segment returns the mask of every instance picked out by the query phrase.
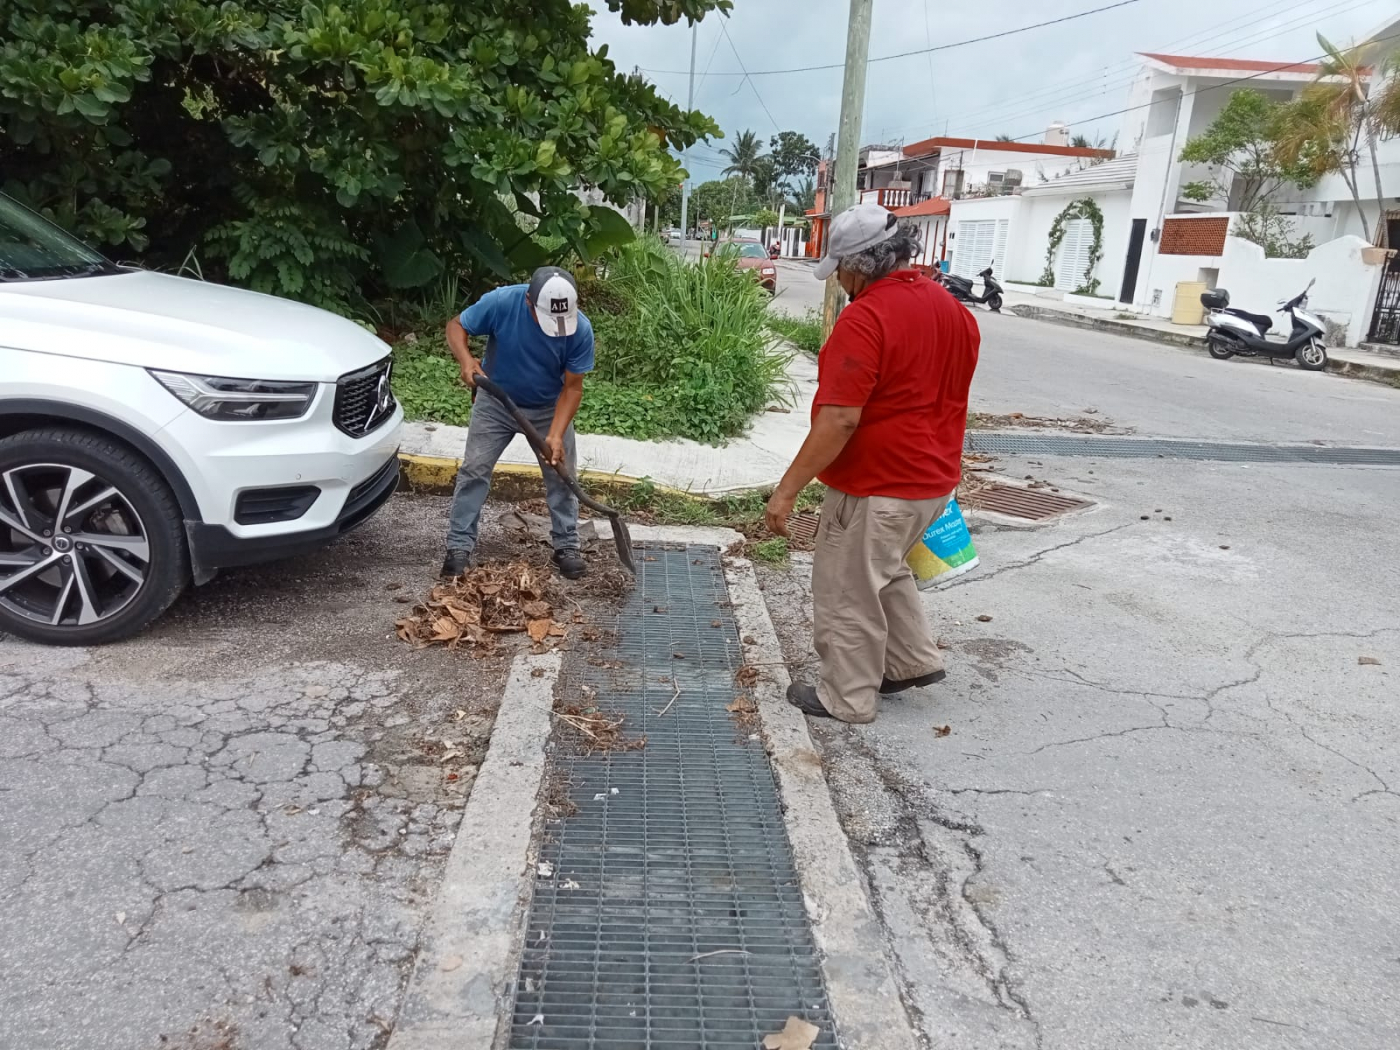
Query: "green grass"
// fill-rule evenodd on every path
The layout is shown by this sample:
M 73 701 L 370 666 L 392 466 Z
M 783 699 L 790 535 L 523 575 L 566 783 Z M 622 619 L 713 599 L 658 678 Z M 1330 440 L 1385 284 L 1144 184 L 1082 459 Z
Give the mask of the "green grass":
M 580 286 L 580 304 L 595 328 L 596 368 L 586 381 L 584 399 L 575 423 L 579 431 L 643 439 L 686 438 L 715 445 L 742 432 L 753 415 L 775 400 L 785 400 L 785 375 L 790 356 L 769 351 L 765 334 L 766 297 L 748 275 L 723 257 L 690 264 L 650 238 L 623 247 L 602 280 L 585 279 Z M 461 425 L 470 419 L 470 398 L 442 336 L 435 332 L 395 346 L 395 388 L 409 418 Z
M 814 310 L 809 310 L 803 318 L 796 318 L 771 312 L 766 323 L 772 331 L 793 343 L 801 350 L 814 356 L 818 354 L 823 342 L 823 324 L 820 314 Z
M 758 531 L 764 520 L 770 490 L 751 491 L 714 499 L 658 489 L 648 477 L 633 484 L 624 497 L 618 499 L 619 508 L 625 512 L 639 513 L 655 524 L 726 527 L 750 534 Z M 826 487 L 814 481 L 800 493 L 795 505 L 796 510 L 811 510 L 819 507 L 826 494 Z
M 772 537 L 772 538 L 756 542 L 750 548 L 750 552 L 755 559 L 772 564 L 782 564 L 788 561 L 789 553 L 787 540 L 782 537 Z

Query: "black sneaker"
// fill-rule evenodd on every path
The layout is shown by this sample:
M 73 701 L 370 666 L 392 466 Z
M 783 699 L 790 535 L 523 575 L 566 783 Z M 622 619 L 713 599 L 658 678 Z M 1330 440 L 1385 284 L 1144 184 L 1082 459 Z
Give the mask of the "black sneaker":
M 879 691 L 883 695 L 892 695 L 913 688 L 928 686 L 944 680 L 946 676 L 946 670 L 939 670 L 924 675 L 902 680 L 883 679 Z
M 553 562 L 565 578 L 575 580 L 587 575 L 588 567 L 580 551 L 575 548 L 562 548 L 555 551 L 552 557 Z
M 464 574 L 472 566 L 472 551 L 459 549 L 453 549 L 448 551 L 440 572 L 441 579 L 454 579 Z

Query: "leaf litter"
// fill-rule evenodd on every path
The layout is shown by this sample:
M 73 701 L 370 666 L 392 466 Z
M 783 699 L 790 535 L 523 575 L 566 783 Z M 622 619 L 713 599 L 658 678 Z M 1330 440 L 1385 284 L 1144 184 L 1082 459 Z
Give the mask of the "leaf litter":
M 418 649 L 440 644 L 450 649 L 466 648 L 476 657 L 490 652 L 499 634 L 525 633 L 538 651 L 550 648 L 568 635 L 568 626 L 555 619 L 553 586 L 550 577 L 524 560 L 478 566 L 457 578 L 435 584 L 426 597 L 396 623 L 398 638 Z

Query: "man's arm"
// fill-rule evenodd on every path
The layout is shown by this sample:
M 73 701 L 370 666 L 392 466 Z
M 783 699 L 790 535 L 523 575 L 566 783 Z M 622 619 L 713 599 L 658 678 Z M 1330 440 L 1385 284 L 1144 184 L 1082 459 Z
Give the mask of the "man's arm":
M 566 371 L 564 375 L 564 386 L 558 398 L 550 430 L 545 439 L 546 448 L 549 454 L 548 462 L 554 465 L 563 463 L 565 458 L 564 437 L 580 406 L 582 398 L 584 375 Z
M 787 520 L 801 491 L 836 459 L 858 427 L 863 409 L 859 406 L 822 405 L 800 450 L 768 502 L 766 512 L 766 523 L 770 531 L 779 536 L 788 536 Z
M 475 387 L 475 374 L 485 374 L 479 362 L 471 352 L 468 341 L 469 334 L 462 325 L 459 317 L 454 316 L 447 322 L 445 332 L 448 348 L 460 366 L 462 381 L 469 387 Z

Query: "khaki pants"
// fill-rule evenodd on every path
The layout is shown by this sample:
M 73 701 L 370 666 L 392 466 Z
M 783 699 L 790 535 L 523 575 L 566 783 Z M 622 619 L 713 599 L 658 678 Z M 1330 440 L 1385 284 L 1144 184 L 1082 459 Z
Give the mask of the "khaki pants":
M 821 661 L 818 695 L 826 708 L 836 719 L 853 723 L 870 723 L 876 716 L 881 678 L 908 679 L 943 669 L 943 662 L 922 610 L 915 581 L 903 558 L 952 497 L 911 501 L 882 497 L 856 497 L 831 489 L 824 500 L 816 541 L 813 576 L 814 644 Z

